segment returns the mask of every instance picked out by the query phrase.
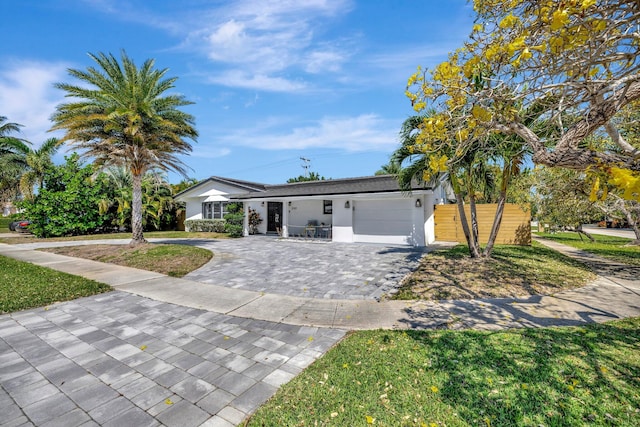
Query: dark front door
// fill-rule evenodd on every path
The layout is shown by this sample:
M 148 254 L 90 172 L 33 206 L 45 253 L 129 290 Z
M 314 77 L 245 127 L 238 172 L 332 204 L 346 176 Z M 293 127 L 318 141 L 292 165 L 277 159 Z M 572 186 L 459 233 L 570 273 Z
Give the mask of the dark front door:
M 282 226 L 282 222 L 283 202 L 268 202 L 267 211 L 267 232 L 280 233 Z

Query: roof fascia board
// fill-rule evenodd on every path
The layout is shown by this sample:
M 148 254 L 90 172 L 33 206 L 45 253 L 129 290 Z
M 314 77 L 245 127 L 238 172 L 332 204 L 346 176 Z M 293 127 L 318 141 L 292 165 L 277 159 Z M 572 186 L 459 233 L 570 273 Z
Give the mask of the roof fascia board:
M 229 195 L 230 200 L 235 201 L 259 201 L 277 201 L 316 200 L 341 199 L 347 199 L 351 200 L 356 199 L 369 199 L 373 197 L 380 198 L 398 198 L 398 196 L 410 198 L 415 195 L 427 195 L 434 194 L 433 190 L 429 189 L 413 190 L 410 194 L 399 191 L 379 192 L 367 192 L 313 195 L 277 196 L 264 197 L 259 195 L 259 193 L 255 196 L 243 198 L 238 198 L 233 195 Z

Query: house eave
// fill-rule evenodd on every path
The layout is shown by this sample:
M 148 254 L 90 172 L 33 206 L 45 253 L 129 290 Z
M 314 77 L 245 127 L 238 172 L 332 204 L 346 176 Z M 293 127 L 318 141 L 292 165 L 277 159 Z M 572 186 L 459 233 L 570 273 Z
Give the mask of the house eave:
M 370 198 L 390 198 L 409 197 L 419 195 L 433 194 L 433 189 L 417 189 L 410 193 L 399 191 L 390 191 L 350 192 L 338 193 L 316 194 L 277 195 L 262 195 L 259 193 L 252 195 L 247 194 L 237 195 L 229 195 L 230 201 L 244 202 L 257 201 L 280 201 L 309 200 L 347 199 Z

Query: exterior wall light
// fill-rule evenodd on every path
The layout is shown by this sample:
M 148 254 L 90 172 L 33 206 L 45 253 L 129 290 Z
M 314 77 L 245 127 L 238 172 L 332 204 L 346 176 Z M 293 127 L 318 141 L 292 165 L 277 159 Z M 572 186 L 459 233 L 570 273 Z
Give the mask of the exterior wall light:
M 422 203 L 420 198 L 418 198 L 415 203 L 415 207 L 418 208 L 422 207 Z
M 347 200 L 344 205 L 345 208 L 348 209 L 350 208 L 350 201 Z

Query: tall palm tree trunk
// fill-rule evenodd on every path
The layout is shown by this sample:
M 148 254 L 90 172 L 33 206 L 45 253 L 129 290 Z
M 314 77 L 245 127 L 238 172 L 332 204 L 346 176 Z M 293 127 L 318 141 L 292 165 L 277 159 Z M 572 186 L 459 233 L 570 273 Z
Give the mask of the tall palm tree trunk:
M 482 254 L 485 257 L 491 257 L 492 251 L 494 247 L 501 224 L 506 200 L 508 186 L 510 183 L 512 176 L 512 172 L 513 166 L 506 162 L 502 170 L 502 180 L 499 197 L 497 203 L 496 211 L 487 244 Z
M 473 182 L 473 172 L 471 167 L 468 172 L 467 181 L 466 179 L 467 187 L 467 193 L 469 197 L 469 202 L 471 221 L 471 235 L 475 246 L 479 249 L 479 237 L 477 213 L 476 205 L 475 192 Z
M 133 188 L 132 197 L 132 239 L 129 245 L 137 245 L 146 243 L 143 234 L 142 202 L 142 174 L 136 173 L 132 173 Z
M 506 198 L 506 190 L 500 192 L 495 215 L 494 219 L 490 233 L 487 244 L 483 251 L 482 256 L 485 257 L 491 257 L 492 251 L 500 228 L 503 215 Z
M 471 258 L 480 258 L 480 253 L 477 244 L 476 240 L 472 237 L 464 208 L 464 204 L 462 194 L 456 192 L 456 201 L 458 208 L 461 225 L 467 241 Z
M 476 243 L 471 235 L 464 208 L 464 202 L 462 192 L 462 186 L 459 180 L 454 174 L 450 174 L 450 182 L 456 199 L 456 203 L 458 207 L 459 216 L 462 228 L 469 248 L 471 258 L 480 258 L 480 253 Z

